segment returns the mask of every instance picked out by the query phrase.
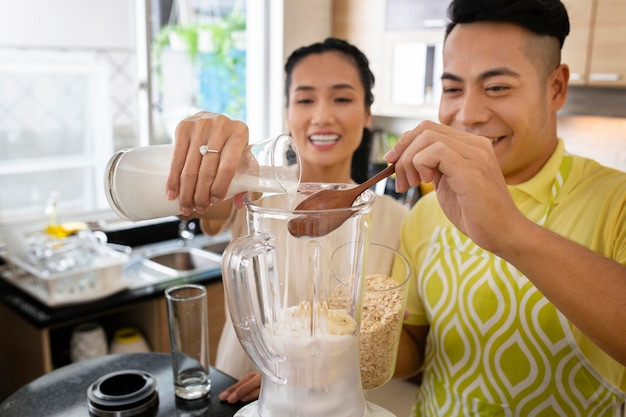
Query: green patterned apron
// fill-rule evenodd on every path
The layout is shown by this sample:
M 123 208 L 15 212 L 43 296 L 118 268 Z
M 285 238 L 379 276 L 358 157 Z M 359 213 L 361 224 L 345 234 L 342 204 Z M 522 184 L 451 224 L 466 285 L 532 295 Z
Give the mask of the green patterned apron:
M 426 260 L 420 274 L 419 288 L 431 326 L 427 341 L 424 376 L 413 415 L 418 416 L 565 416 L 570 417 L 623 416 L 625 395 L 601 376 L 586 359 L 574 341 L 569 321 L 512 265 L 479 247 L 456 229 L 440 227 L 434 232 Z M 538 224 L 544 225 L 554 201 L 571 168 L 572 157 L 565 156 L 553 184 L 546 210 Z

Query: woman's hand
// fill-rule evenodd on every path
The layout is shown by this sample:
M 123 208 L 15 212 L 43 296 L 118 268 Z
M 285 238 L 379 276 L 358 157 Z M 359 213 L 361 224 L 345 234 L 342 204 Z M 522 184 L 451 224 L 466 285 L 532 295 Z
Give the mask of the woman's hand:
M 167 182 L 167 199 L 172 200 L 178 198 L 182 215 L 189 216 L 194 210 L 200 215 L 204 213 L 209 206 L 221 202 L 226 194 L 231 181 L 235 173 L 243 151 L 248 142 L 248 127 L 244 122 L 233 120 L 223 115 L 205 112 L 200 112 L 180 122 L 176 129 L 175 146 Z M 203 155 L 199 149 L 205 146 L 209 151 Z
M 261 373 L 249 373 L 242 378 L 236 383 L 220 393 L 219 397 L 221 401 L 226 401 L 229 403 L 235 403 L 239 401 L 246 402 L 258 399 L 260 391 L 261 379 Z

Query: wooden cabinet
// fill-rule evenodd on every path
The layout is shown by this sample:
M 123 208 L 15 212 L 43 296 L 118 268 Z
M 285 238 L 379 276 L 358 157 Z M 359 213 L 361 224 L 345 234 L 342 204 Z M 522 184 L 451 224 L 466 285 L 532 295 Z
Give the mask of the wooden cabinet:
M 333 15 L 332 30 L 333 36 L 344 39 L 354 44 L 366 54 L 370 62 L 370 67 L 375 77 L 375 85 L 373 93 L 375 98 L 372 110 L 375 115 L 380 112 L 381 102 L 379 98 L 384 90 L 382 77 L 383 59 L 383 39 L 385 20 L 385 0 L 333 0 Z
M 25 384 L 54 369 L 70 363 L 69 350 L 71 334 L 74 327 L 84 322 L 93 321 L 101 325 L 105 330 L 109 339 L 119 327 L 135 327 L 141 331 L 153 351 L 158 352 L 170 352 L 166 302 L 163 296 L 149 300 L 133 303 L 117 308 L 85 316 L 78 316 L 74 319 L 50 327 L 38 328 L 0 302 L 0 332 L 2 339 L 0 346 L 0 401 Z M 208 302 L 210 353 L 211 364 L 214 363 L 220 335 L 225 321 L 224 294 L 221 279 L 206 283 Z
M 441 70 L 441 47 L 443 43 L 444 31 L 443 23 L 444 11 L 430 11 L 435 16 L 440 12 L 441 20 L 429 19 L 422 21 L 412 16 L 423 15 L 423 7 L 433 4 L 427 2 L 380 0 L 333 0 L 333 35 L 347 40 L 359 47 L 370 59 L 370 67 L 376 78 L 374 93 L 375 101 L 372 107 L 373 115 L 408 117 L 414 118 L 425 117 L 431 118 L 436 117 L 440 89 L 439 77 Z M 434 21 L 439 22 L 433 27 L 426 27 Z M 415 22 L 415 27 L 410 27 L 410 21 Z
M 622 0 L 596 0 L 595 21 L 589 73 L 589 85 L 597 85 L 626 86 L 626 2 Z
M 575 85 L 583 85 L 586 81 L 588 70 L 590 44 L 592 27 L 592 18 L 593 0 L 562 0 L 568 11 L 570 22 L 570 33 L 566 39 L 562 49 L 562 62 L 568 64 L 570 68 L 570 84 Z
M 333 35 L 346 39 L 361 48 L 370 60 L 372 70 L 376 76 L 375 101 L 372 110 L 375 115 L 416 117 L 433 115 L 438 104 L 437 90 L 429 90 L 428 79 L 422 84 L 421 72 L 437 71 L 436 63 L 440 57 L 444 31 L 443 27 L 430 29 L 421 27 L 416 29 L 388 30 L 390 14 L 387 9 L 392 3 L 400 7 L 418 7 L 410 2 L 387 0 L 333 0 Z M 561 59 L 571 67 L 571 85 L 626 87 L 626 0 L 563 0 L 570 18 L 571 31 L 565 41 Z M 407 72 L 406 79 L 420 84 L 405 86 L 403 93 L 407 94 L 411 91 L 421 92 L 424 86 L 424 96 L 415 99 L 418 104 L 399 101 L 394 95 L 394 83 L 403 78 L 393 53 L 397 49 L 409 49 L 414 52 L 421 48 L 420 44 L 434 48 L 435 56 L 434 64 L 412 74 Z
M 566 38 L 562 53 L 562 61 L 571 67 L 571 85 L 581 85 L 622 87 L 626 86 L 626 30 L 626 3 L 622 0 L 563 0 L 569 14 L 571 27 L 570 35 Z

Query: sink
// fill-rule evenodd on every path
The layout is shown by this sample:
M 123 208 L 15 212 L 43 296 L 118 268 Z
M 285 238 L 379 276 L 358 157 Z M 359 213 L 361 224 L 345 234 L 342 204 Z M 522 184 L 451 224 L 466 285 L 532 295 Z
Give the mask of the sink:
M 203 276 L 219 276 L 221 272 L 222 253 L 231 240 L 230 234 L 215 236 L 197 236 L 186 246 L 182 245 L 182 241 L 178 239 L 139 247 L 134 249 L 131 259 L 124 267 L 124 278 L 128 287 L 132 289 L 155 285 L 166 285 L 174 281 Z
M 171 277 L 185 277 L 217 269 L 221 269 L 221 256 L 214 252 L 192 247 L 180 247 L 161 252 L 155 252 L 143 260 L 142 264 L 148 268 Z
M 207 244 L 201 247 L 203 250 L 219 254 L 221 255 L 229 244 L 231 240 L 221 240 L 223 241 L 219 241 Z

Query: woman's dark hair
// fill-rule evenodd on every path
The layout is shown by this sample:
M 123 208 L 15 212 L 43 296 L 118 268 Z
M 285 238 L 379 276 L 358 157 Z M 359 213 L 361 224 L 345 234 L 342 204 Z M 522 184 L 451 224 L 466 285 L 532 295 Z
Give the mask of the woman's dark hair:
M 475 22 L 502 22 L 516 24 L 536 34 L 551 36 L 558 39 L 561 47 L 570 30 L 569 18 L 565 7 L 560 0 L 453 0 L 448 7 L 448 16 L 450 20 L 446 30 L 446 37 L 457 24 L 463 24 Z
M 365 54 L 355 46 L 341 39 L 330 37 L 323 41 L 299 48 L 292 53 L 287 60 L 284 68 L 286 77 L 285 84 L 285 98 L 288 106 L 289 100 L 289 92 L 293 70 L 297 63 L 309 55 L 335 51 L 343 54 L 354 63 L 356 68 L 365 93 L 365 101 L 364 105 L 368 108 L 372 105 L 374 98 L 372 90 L 374 85 L 375 80 L 374 76 L 369 67 L 369 61 Z M 362 183 L 367 179 L 368 169 L 369 151 L 371 146 L 370 131 L 368 128 L 364 128 L 362 138 L 358 148 L 354 152 L 352 157 L 351 174 L 352 179 L 358 183 Z
M 295 66 L 304 58 L 312 54 L 319 54 L 327 52 L 336 51 L 342 53 L 347 57 L 354 62 L 365 92 L 365 104 L 367 107 L 371 106 L 374 100 L 372 91 L 374 84 L 375 78 L 369 67 L 369 61 L 365 54 L 355 46 L 341 39 L 330 37 L 321 42 L 316 43 L 296 49 L 288 58 L 284 68 L 286 77 L 285 86 L 285 95 L 287 106 L 289 102 L 289 91 L 291 84 L 292 73 Z

